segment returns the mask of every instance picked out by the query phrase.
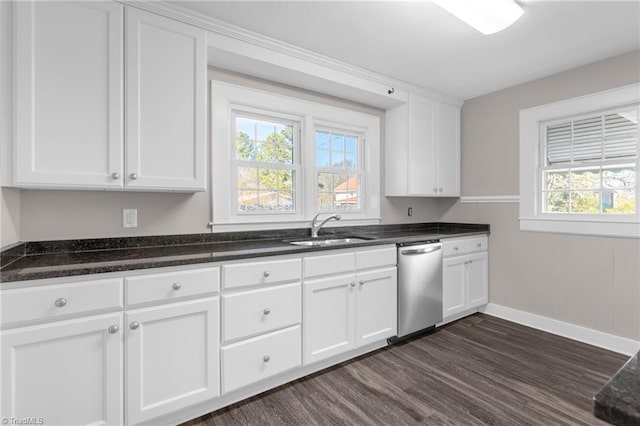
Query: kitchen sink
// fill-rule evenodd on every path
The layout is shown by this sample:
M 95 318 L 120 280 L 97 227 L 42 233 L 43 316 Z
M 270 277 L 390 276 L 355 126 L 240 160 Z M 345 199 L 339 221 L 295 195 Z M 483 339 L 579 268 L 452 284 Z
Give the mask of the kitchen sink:
M 290 241 L 290 244 L 304 246 L 329 246 L 355 243 L 367 241 L 367 239 L 361 238 L 346 238 L 324 239 L 317 239 L 298 241 Z

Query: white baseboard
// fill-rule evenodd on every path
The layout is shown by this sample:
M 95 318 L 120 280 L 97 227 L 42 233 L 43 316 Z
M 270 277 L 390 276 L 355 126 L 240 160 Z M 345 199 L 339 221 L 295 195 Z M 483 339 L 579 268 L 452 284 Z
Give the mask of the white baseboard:
M 518 310 L 497 304 L 490 303 L 479 311 L 489 315 L 497 317 L 540 330 L 609 350 L 630 356 L 636 354 L 640 349 L 640 342 L 630 339 L 610 334 L 565 322 Z

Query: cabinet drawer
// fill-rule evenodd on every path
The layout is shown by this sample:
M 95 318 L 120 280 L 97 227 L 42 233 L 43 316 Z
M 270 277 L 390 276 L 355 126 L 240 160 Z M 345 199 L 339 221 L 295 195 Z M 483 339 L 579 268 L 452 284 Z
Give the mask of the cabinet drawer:
M 396 265 L 397 261 L 397 251 L 395 246 L 391 247 L 386 247 L 377 249 L 367 250 L 356 252 L 356 268 L 359 270 L 370 268 L 376 268 Z
M 314 256 L 305 258 L 303 263 L 304 269 L 304 275 L 306 278 L 316 276 L 339 273 L 350 272 L 355 269 L 355 256 L 353 252 L 344 253 L 329 255 Z
M 88 313 L 99 310 L 123 307 L 122 286 L 122 278 L 60 284 L 2 291 L 1 304 L 2 309 L 1 320 L 2 324 L 31 320 L 51 318 L 73 314 Z
M 223 296 L 223 337 L 225 341 L 229 341 L 294 325 L 301 322 L 301 283 L 297 283 Z
M 274 283 L 287 281 L 300 280 L 301 276 L 301 263 L 300 259 L 288 259 L 286 260 L 273 260 L 258 262 L 231 264 L 233 265 L 223 265 L 223 285 L 225 289 L 254 285 Z
M 222 378 L 223 394 L 234 390 L 293 368 L 301 366 L 301 336 L 300 325 L 226 346 L 222 348 Z
M 478 237 L 476 238 L 472 238 L 467 241 L 467 251 L 470 253 L 484 251 L 488 250 L 488 237 Z
M 443 256 L 445 257 L 450 256 L 454 256 L 463 254 L 467 253 L 467 239 L 453 239 L 449 240 L 443 240 Z
M 126 299 L 127 305 L 133 305 L 147 302 L 151 302 L 218 292 L 220 288 L 220 271 L 218 266 L 213 268 L 169 272 L 125 278 L 126 292 Z

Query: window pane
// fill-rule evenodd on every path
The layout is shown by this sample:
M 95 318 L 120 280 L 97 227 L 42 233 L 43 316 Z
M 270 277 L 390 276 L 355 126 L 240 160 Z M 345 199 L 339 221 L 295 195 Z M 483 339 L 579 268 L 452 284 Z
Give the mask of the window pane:
M 557 192 L 547 192 L 543 194 L 545 194 L 544 211 L 551 213 L 569 213 L 569 191 L 559 191 Z
M 345 167 L 348 168 L 353 169 L 357 169 L 357 153 L 353 152 L 346 152 L 345 155 Z
M 602 201 L 603 207 L 603 213 L 614 214 L 634 214 L 636 211 L 636 198 L 634 190 L 617 190 L 613 191 L 603 191 Z
M 258 200 L 257 195 L 258 197 L 258 192 L 254 190 L 250 191 L 238 191 L 238 210 L 241 212 L 249 212 L 257 210 Z
M 255 142 L 249 140 L 249 135 L 243 132 L 238 131 L 236 135 L 236 157 L 240 160 L 250 161 L 256 159 L 256 147 Z
M 346 136 L 345 140 L 346 144 L 345 151 L 354 153 L 357 152 L 357 142 L 358 138 L 353 136 Z
M 571 194 L 571 209 L 572 213 L 600 213 L 600 193 L 595 191 L 572 191 Z
M 634 165 L 624 165 L 616 167 L 603 168 L 603 188 L 632 188 L 636 186 L 636 174 Z
M 331 150 L 329 133 L 327 132 L 317 131 L 316 134 L 316 149 L 327 150 Z
M 597 169 L 573 169 L 571 172 L 571 189 L 599 189 L 601 185 L 600 179 L 601 173 L 599 168 Z
M 319 190 L 318 201 L 319 209 L 325 211 L 329 210 L 338 211 L 356 211 L 360 210 L 360 193 L 359 176 L 355 175 L 326 173 L 318 173 L 318 186 Z
M 569 189 L 569 171 L 554 171 L 552 172 L 545 172 L 545 189 L 550 190 Z
M 331 134 L 331 150 L 334 151 L 345 151 L 344 135 L 340 134 Z
M 270 189 L 274 190 L 277 189 L 278 175 L 278 171 L 273 169 L 259 169 L 259 189 Z
M 237 174 L 238 172 L 237 183 L 238 189 L 257 189 L 258 183 L 258 169 L 254 168 L 244 167 L 238 167 Z
M 316 153 L 316 166 L 319 167 L 330 167 L 331 161 L 330 151 L 322 150 L 317 150 Z
M 278 197 L 278 211 L 294 211 L 294 200 L 292 191 L 280 191 Z
M 319 173 L 318 174 L 318 187 L 319 191 L 321 191 L 332 192 L 334 187 L 333 184 L 333 174 L 331 173 L 325 173 L 321 172 Z

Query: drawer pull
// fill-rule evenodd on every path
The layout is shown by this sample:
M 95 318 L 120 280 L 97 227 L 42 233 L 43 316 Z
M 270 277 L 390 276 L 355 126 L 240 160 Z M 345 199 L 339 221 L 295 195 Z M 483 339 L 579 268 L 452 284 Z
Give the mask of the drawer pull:
M 263 358 L 263 362 L 265 362 L 266 363 L 270 361 L 270 357 L 269 355 L 265 355 Z
M 458 248 L 460 247 L 456 246 L 455 245 L 454 250 L 458 251 L 460 249 Z
M 181 289 L 182 285 L 181 283 L 177 282 L 175 282 L 172 286 L 173 290 L 177 290 L 176 291 Z
M 130 329 L 134 330 L 139 328 L 140 324 L 138 321 L 135 321 L 130 324 Z
M 108 328 L 108 332 L 111 334 L 116 334 L 119 330 L 119 326 L 117 325 L 112 325 Z
M 266 308 L 263 310 L 263 314 L 265 315 L 269 315 L 270 313 L 270 308 Z
M 360 280 L 359 282 L 360 286 L 364 286 L 365 282 L 366 281 Z
M 350 283 L 351 287 L 355 287 L 356 284 L 355 281 L 353 281 Z
M 269 277 L 270 275 L 270 273 L 267 269 L 266 272 L 265 270 L 263 274 L 264 276 L 265 277 Z
M 477 243 L 477 247 L 479 248 L 483 246 L 482 245 L 481 243 Z
M 64 298 L 60 298 L 55 301 L 55 306 L 61 308 L 65 306 L 66 306 L 67 302 L 68 301 Z

